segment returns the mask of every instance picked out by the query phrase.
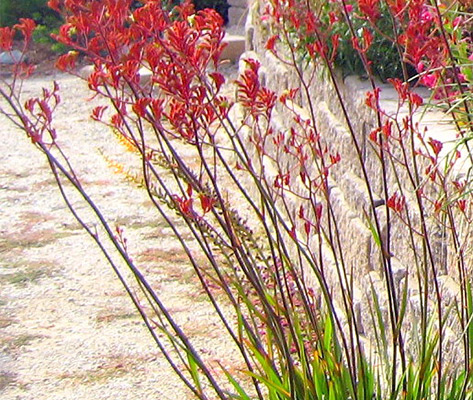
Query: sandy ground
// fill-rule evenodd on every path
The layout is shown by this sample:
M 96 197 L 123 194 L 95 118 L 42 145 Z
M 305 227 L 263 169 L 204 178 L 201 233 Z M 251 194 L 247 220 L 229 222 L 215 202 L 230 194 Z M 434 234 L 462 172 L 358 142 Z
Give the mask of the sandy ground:
M 164 360 L 104 257 L 66 209 L 44 158 L 31 144 L 21 131 L 15 129 L 4 117 L 0 116 L 0 397 L 5 400 L 78 399 L 185 399 L 192 398 Z M 103 155 L 117 153 L 120 145 L 113 140 L 108 129 L 90 120 L 90 111 L 93 107 L 86 86 L 77 78 L 64 75 L 41 75 L 28 80 L 24 91 L 31 95 L 56 78 L 60 85 L 63 101 L 56 117 L 57 128 L 66 150 L 73 150 L 71 160 L 88 191 L 109 219 L 123 226 L 129 241 L 130 253 L 138 260 L 154 286 L 183 325 L 189 327 L 198 347 L 205 348 L 210 359 L 225 361 L 228 349 L 219 338 L 220 328 L 203 296 L 181 249 L 171 236 L 170 230 L 152 207 L 144 192 L 115 173 L 107 164 Z

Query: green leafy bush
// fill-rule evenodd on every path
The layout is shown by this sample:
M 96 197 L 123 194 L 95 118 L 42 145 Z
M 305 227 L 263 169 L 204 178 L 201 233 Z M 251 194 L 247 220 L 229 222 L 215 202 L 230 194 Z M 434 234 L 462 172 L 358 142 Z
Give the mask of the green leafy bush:
M 52 50 L 56 52 L 62 53 L 66 51 L 67 47 L 54 41 L 50 38 L 51 33 L 58 33 L 59 28 L 63 22 L 62 17 L 56 12 L 48 7 L 47 0 L 23 0 L 19 1 L 11 0 L 0 0 L 0 26 L 12 26 L 18 22 L 20 18 L 31 18 L 36 22 L 37 28 L 34 33 L 33 39 L 37 43 L 50 45 Z
M 57 27 L 52 29 L 47 25 L 38 25 L 35 30 L 33 34 L 33 38 L 34 42 L 49 45 L 52 51 L 58 53 L 65 53 L 68 49 L 68 47 L 64 45 L 53 40 L 50 35 L 53 34 L 57 34 L 59 30 Z
M 52 28 L 59 26 L 62 20 L 60 16 L 55 12 L 47 7 L 47 0 L 23 0 L 19 1 L 11 0 L 2 0 L 0 3 L 0 26 L 13 26 L 21 18 L 31 18 L 38 24 L 47 26 Z
M 384 81 L 389 78 L 402 78 L 403 74 L 403 69 L 399 50 L 396 45 L 390 38 L 394 37 L 393 22 L 387 6 L 384 3 L 380 5 L 380 15 L 376 22 L 377 29 L 373 31 L 373 43 L 370 47 L 367 53 L 367 58 L 372 62 L 371 67 L 374 74 Z M 341 18 L 335 23 L 333 34 L 339 34 L 340 38 L 336 63 L 345 72 L 350 74 L 354 73 L 358 75 L 362 75 L 366 73 L 363 63 L 352 43 L 352 34 L 348 25 L 345 19 Z M 372 29 L 372 24 L 367 20 L 363 18 L 357 17 L 361 14 L 357 6 L 354 6 L 353 18 L 351 19 L 352 27 L 357 36 L 361 37 L 363 29 Z M 327 6 L 332 7 L 331 3 L 327 2 Z

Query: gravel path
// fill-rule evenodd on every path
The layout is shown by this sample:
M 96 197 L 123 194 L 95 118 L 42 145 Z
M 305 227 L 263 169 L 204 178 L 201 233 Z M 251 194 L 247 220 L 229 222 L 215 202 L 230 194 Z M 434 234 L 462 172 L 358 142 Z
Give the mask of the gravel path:
M 1 153 L 0 174 L 0 398 L 5 399 L 62 399 L 184 399 L 191 398 L 158 351 L 113 272 L 91 240 L 80 228 L 66 209 L 44 158 L 19 131 L 0 116 Z M 65 148 L 74 150 L 71 160 L 90 193 L 109 218 L 124 227 L 132 255 L 152 278 L 153 284 L 183 325 L 190 327 L 197 344 L 208 349 L 210 359 L 227 360 L 228 347 L 220 341 L 218 322 L 214 320 L 209 304 L 204 300 L 183 252 L 170 235 L 170 230 L 154 211 L 144 193 L 114 173 L 100 153 L 115 154 L 120 146 L 112 140 L 107 129 L 90 120 L 89 115 L 93 105 L 87 99 L 90 94 L 80 79 L 58 74 L 63 102 L 56 118 L 57 128 Z M 34 93 L 53 80 L 49 75 L 30 79 L 25 86 L 26 93 Z

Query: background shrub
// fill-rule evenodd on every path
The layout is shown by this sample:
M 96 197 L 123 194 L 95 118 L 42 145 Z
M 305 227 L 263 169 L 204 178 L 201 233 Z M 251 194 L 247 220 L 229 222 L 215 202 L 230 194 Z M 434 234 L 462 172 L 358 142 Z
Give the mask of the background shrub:
M 353 47 L 352 42 L 353 33 L 361 39 L 361 34 L 364 29 L 369 29 L 373 35 L 373 42 L 366 55 L 368 60 L 372 62 L 371 67 L 372 73 L 383 81 L 385 81 L 390 78 L 403 78 L 402 54 L 399 54 L 399 49 L 391 39 L 395 36 L 393 25 L 393 18 L 387 6 L 383 3 L 379 3 L 379 16 L 376 20 L 375 24 L 377 29 L 373 30 L 373 22 L 366 18 L 360 10 L 357 2 L 346 2 L 353 8 L 351 21 L 353 32 L 342 14 L 339 5 L 331 2 L 324 2 L 323 6 L 324 10 L 322 17 L 327 26 L 331 26 L 330 32 L 330 36 L 339 35 L 338 48 L 335 63 L 346 75 L 357 74 L 355 75 L 363 76 L 367 73 L 357 50 Z M 408 71 L 411 76 L 416 75 L 416 71 L 408 65 Z M 337 15 L 335 23 L 332 23 L 330 15 Z M 326 41 L 331 44 L 331 39 Z
M 224 20 L 225 24 L 228 23 L 228 10 L 230 6 L 228 4 L 226 0 L 194 0 L 194 5 L 197 10 L 201 10 L 206 8 L 210 8 L 215 10 L 221 15 Z
M 62 17 L 56 12 L 50 9 L 47 5 L 47 0 L 0 0 L 0 27 L 11 26 L 17 23 L 20 18 L 31 18 L 36 22 L 37 26 L 33 37 L 35 42 L 38 43 L 49 45 L 53 51 L 61 53 L 65 52 L 67 47 L 54 41 L 50 36 L 51 33 L 58 33 L 59 28 L 63 22 Z
M 62 19 L 58 14 L 47 6 L 47 0 L 2 0 L 0 3 L 0 26 L 12 26 L 21 18 L 30 18 L 40 25 L 44 25 L 51 28 L 58 27 Z

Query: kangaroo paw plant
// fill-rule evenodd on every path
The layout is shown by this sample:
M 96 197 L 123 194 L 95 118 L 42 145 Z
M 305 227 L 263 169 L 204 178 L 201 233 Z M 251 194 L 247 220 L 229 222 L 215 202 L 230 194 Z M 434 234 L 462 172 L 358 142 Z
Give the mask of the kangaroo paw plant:
M 236 82 L 227 81 L 220 59 L 226 43 L 222 17 L 212 9 L 196 11 L 189 1 L 178 4 L 149 0 L 49 0 L 49 7 L 62 14 L 65 22 L 54 39 L 72 49 L 57 60 L 57 69 L 79 76 L 75 64 L 80 57 L 94 66 L 86 80 L 91 93 L 105 102 L 91 111 L 91 118 L 110 127 L 110 133 L 140 160 L 140 174 L 132 177 L 147 193 L 159 217 L 164 219 L 183 248 L 224 333 L 237 351 L 239 360 L 232 369 L 208 360 L 182 327 L 128 249 L 122 228 L 115 228 L 88 193 L 60 145 L 53 115 L 60 102 L 58 82 L 37 97 L 24 99 L 21 82 L 34 72 L 25 55 L 35 27 L 34 21 L 23 19 L 12 27 L 0 28 L 0 49 L 15 55 L 20 35 L 23 39 L 21 55 L 0 87 L 0 111 L 25 134 L 46 159 L 66 205 L 106 256 L 159 348 L 183 382 L 197 399 L 464 399 L 472 397 L 473 297 L 471 286 L 471 127 L 470 98 L 472 46 L 469 30 L 472 24 L 467 3 L 390 0 L 263 0 L 252 4 L 249 10 L 264 46 L 256 49 L 260 56 L 244 57 Z M 455 137 L 435 137 L 420 121 L 429 108 L 438 108 L 450 116 Z M 362 103 L 363 119 L 354 111 L 343 82 L 344 74 L 354 71 L 364 76 L 367 86 Z M 273 84 L 271 65 L 287 71 L 287 85 Z M 340 120 L 336 130 L 322 118 L 327 104 Z M 382 101 L 385 90 L 395 93 L 394 109 Z M 454 281 L 457 289 L 447 293 L 444 284 L 447 278 Z M 430 88 L 431 99 L 418 93 L 419 85 Z M 341 187 L 353 188 L 353 196 L 345 196 Z

